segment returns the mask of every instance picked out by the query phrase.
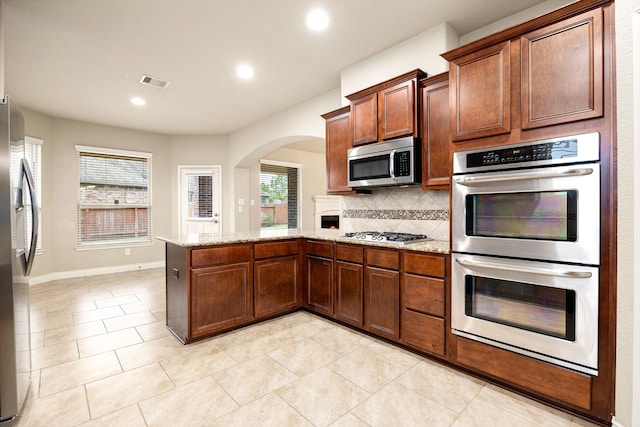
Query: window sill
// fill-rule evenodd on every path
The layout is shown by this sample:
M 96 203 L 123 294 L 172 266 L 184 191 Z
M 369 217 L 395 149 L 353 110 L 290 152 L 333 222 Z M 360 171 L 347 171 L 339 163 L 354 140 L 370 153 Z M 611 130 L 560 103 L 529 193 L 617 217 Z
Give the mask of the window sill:
M 143 242 L 131 242 L 113 243 L 97 244 L 77 246 L 75 248 L 76 251 L 88 251 L 108 249 L 122 249 L 138 247 L 150 247 L 156 244 L 152 241 L 147 241 Z

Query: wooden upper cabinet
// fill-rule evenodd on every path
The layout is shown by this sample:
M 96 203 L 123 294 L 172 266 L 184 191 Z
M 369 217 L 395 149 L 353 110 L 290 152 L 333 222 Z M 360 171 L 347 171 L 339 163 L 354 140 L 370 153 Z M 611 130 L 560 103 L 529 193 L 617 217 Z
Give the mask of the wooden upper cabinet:
M 353 140 L 353 145 L 356 146 L 406 136 L 419 136 L 420 121 L 418 117 L 419 111 L 417 88 L 417 81 L 427 76 L 423 71 L 417 69 L 347 96 L 350 101 L 351 109 Z
M 341 193 L 350 192 L 351 188 L 348 185 L 348 178 L 347 155 L 348 149 L 352 147 L 350 108 L 345 107 L 323 115 L 326 125 L 326 164 L 327 186 L 327 193 Z
M 605 117 L 605 111 L 609 111 L 607 91 L 611 88 L 607 66 L 612 60 L 612 45 L 611 6 L 600 7 L 607 1 L 581 0 L 561 9 L 443 54 L 450 64 L 451 116 L 451 137 L 454 142 L 473 140 L 487 137 L 487 146 L 492 146 L 598 130 L 603 126 L 598 120 Z
M 377 115 L 378 109 L 377 98 L 377 94 L 375 93 L 356 100 L 351 102 L 353 129 L 353 145 L 355 146 L 378 141 L 378 120 Z
M 422 153 L 422 188 L 426 190 L 431 189 L 443 189 L 448 187 L 451 167 L 449 155 L 450 149 L 450 118 L 449 95 L 449 85 L 448 74 L 446 73 L 424 80 L 421 85 L 422 123 L 421 127 Z
M 410 80 L 383 90 L 378 95 L 378 129 L 379 131 L 378 140 L 384 140 L 411 135 L 417 136 L 415 123 L 416 119 L 415 87 L 416 83 L 415 80 Z
M 450 88 L 453 93 L 451 109 L 451 136 L 454 141 L 460 141 L 511 132 L 510 110 L 510 40 L 459 57 L 450 61 Z
M 596 9 L 527 34 L 520 38 L 521 48 L 521 129 L 528 129 L 599 117 L 603 116 L 603 95 L 604 91 L 603 64 L 603 9 Z

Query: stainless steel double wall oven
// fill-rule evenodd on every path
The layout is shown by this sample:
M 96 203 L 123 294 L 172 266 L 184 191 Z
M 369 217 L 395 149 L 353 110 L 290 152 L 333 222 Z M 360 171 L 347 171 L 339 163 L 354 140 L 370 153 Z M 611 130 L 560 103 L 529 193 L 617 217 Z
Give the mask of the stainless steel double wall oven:
M 600 244 L 600 136 L 597 132 L 527 143 L 454 153 L 452 189 L 452 329 L 456 334 L 586 373 L 598 375 L 598 319 Z

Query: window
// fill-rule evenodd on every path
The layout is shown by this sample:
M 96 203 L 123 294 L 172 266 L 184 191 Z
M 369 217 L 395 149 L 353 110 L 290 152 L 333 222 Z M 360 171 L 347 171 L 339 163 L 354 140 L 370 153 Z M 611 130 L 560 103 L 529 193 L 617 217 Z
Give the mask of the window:
M 190 175 L 187 177 L 188 195 L 188 217 L 190 218 L 209 219 L 213 217 L 213 208 L 212 204 L 213 200 L 213 175 Z
M 284 228 L 299 228 L 300 220 L 300 199 L 299 195 L 301 171 L 301 165 L 296 165 L 279 162 L 261 160 L 260 181 L 260 209 L 261 229 Z
M 81 146 L 76 145 L 79 183 L 78 210 L 78 247 L 92 247 L 123 243 L 151 243 L 151 154 Z
M 29 164 L 34 181 L 36 191 L 35 193 L 39 209 L 38 210 L 38 238 L 36 248 L 37 251 L 42 252 L 42 207 L 41 186 L 42 164 L 41 155 L 42 147 L 44 140 L 27 136 L 25 138 L 25 157 Z M 31 230 L 32 219 L 31 216 L 31 210 L 29 206 L 27 209 L 27 229 Z M 31 202 L 30 198 L 26 198 L 25 203 L 30 204 Z

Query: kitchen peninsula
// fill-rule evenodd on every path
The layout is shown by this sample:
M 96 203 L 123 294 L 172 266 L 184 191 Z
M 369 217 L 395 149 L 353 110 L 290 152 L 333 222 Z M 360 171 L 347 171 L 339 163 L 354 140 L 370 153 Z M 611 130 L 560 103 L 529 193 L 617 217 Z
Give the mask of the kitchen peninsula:
M 447 287 L 449 242 L 435 240 L 402 245 L 392 243 L 362 242 L 344 236 L 337 230 L 286 230 L 275 230 L 209 235 L 202 234 L 158 239 L 166 242 L 166 269 L 167 327 L 183 344 L 300 309 L 304 309 L 414 349 L 441 357 L 446 355 L 446 332 L 449 328 Z

